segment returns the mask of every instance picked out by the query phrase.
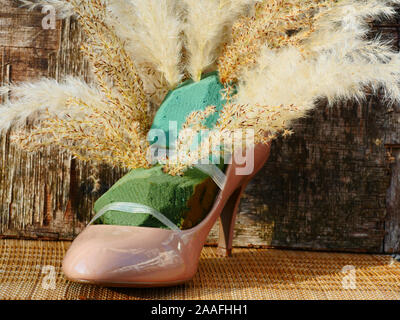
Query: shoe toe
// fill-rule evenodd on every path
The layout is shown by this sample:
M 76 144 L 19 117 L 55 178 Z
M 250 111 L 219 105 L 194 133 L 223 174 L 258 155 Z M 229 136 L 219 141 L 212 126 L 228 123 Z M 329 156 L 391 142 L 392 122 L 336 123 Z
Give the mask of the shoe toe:
M 151 228 L 104 225 L 94 225 L 88 227 L 74 240 L 63 261 L 63 271 L 68 279 L 75 281 L 121 285 L 128 284 L 157 284 L 179 282 L 193 276 L 193 266 L 191 269 L 185 259 L 184 246 L 179 232 L 161 229 Z

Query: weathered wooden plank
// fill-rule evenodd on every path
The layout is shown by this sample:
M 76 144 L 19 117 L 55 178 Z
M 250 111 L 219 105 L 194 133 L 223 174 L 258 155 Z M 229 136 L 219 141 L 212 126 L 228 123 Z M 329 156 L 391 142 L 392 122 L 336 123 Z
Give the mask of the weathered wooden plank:
M 8 66 L 9 70 L 9 81 L 16 82 L 25 81 L 28 79 L 37 79 L 48 75 L 48 67 L 49 55 L 55 51 L 46 49 L 30 48 L 6 47 L 1 47 L 0 51 L 2 55 L 3 64 Z
M 1 173 L 0 195 L 2 200 L 0 204 L 0 234 L 7 236 L 24 236 L 26 232 L 32 237 L 53 237 L 56 232 L 65 226 L 60 218 L 66 209 L 67 203 L 64 190 L 69 188 L 70 156 L 60 151 L 48 149 L 38 154 L 27 154 L 9 143 L 10 131 L 0 136 L 0 145 L 2 157 L 0 161 Z M 60 30 L 42 30 L 38 33 L 41 22 L 37 14 L 17 14 L 13 9 L 14 2 L 3 3 L 0 16 L 2 34 L 1 39 L 1 83 L 17 82 L 48 75 L 48 54 L 58 48 Z M 37 46 L 28 47 L 37 40 Z M 14 37 L 18 37 L 22 41 L 17 41 Z M 3 39 L 6 33 L 8 40 Z M 27 27 L 19 28 L 20 24 Z M 18 12 L 23 13 L 19 8 Z M 10 13 L 7 9 L 12 9 Z
M 386 234 L 384 242 L 384 252 L 393 253 L 400 252 L 400 145 L 395 148 L 392 146 L 388 148 L 388 152 L 391 158 L 391 181 L 390 186 L 387 192 L 387 215 L 385 225 Z
M 65 239 L 71 239 L 83 229 L 91 217 L 93 204 L 95 200 L 117 180 L 122 176 L 124 170 L 113 170 L 106 166 L 79 162 L 59 150 L 50 148 L 44 152 L 27 155 L 9 144 L 9 133 L 2 136 L 1 152 L 3 156 L 1 164 L 2 185 L 0 191 L 2 198 L 0 234 L 8 237 L 12 236 L 32 238 Z M 82 34 L 75 20 L 64 20 L 55 31 L 48 31 L 57 34 L 58 44 L 51 49 L 24 47 L 3 47 L 4 83 L 12 81 L 17 82 L 46 76 L 55 78 L 59 80 L 68 75 L 80 76 L 88 82 L 92 81 L 92 76 L 89 70 L 88 64 L 83 58 L 79 50 L 82 39 Z M 41 19 L 34 19 L 32 23 L 41 24 Z M 28 31 L 36 33 L 37 25 Z M 17 21 L 23 14 L 14 14 Z M 12 70 L 12 75 L 5 73 L 8 69 Z M 50 38 L 44 34 L 42 38 Z
M 41 14 L 13 14 L 2 12 L 0 14 L 0 42 L 2 46 L 11 47 L 22 47 L 55 50 L 58 48 L 59 42 L 59 34 L 56 32 L 48 32 L 48 30 L 43 29 L 41 24 L 44 16 Z M 17 21 L 18 25 L 14 25 Z M 61 23 L 59 20 L 57 23 Z
M 32 237 L 46 237 L 51 236 L 59 230 L 64 228 L 62 217 L 66 209 L 67 203 L 64 190 L 69 190 L 70 157 L 64 153 L 49 149 L 39 154 L 27 154 L 9 143 L 9 134 L 0 136 L 1 152 L 3 156 L 0 163 L 2 178 L 0 186 L 0 192 L 2 199 L 0 206 L 0 234 L 11 236 L 24 236 L 27 231 Z
M 383 139 L 384 133 L 381 118 L 385 108 L 372 99 L 368 104 L 359 105 L 351 103 L 330 108 L 321 105 L 310 118 L 300 121 L 295 127 L 296 135 L 284 141 L 280 140 L 273 144 L 271 157 L 263 170 L 249 186 L 246 199 L 241 204 L 241 214 L 254 217 L 254 224 L 266 223 L 271 226 L 272 234 L 256 235 L 252 243 L 264 244 L 270 237 L 272 246 L 282 246 L 315 249 L 336 249 L 358 251 L 381 251 L 384 234 L 384 221 L 386 213 L 385 194 L 390 181 L 385 161 L 384 146 L 376 142 Z

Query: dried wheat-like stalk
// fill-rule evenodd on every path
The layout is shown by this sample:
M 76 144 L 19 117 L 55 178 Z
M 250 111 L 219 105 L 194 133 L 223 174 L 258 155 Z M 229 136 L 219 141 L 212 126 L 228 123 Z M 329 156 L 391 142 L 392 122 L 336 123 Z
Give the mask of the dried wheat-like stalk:
M 12 92 L 12 99 L 0 106 L 0 129 L 8 129 L 12 126 L 17 127 L 21 127 L 25 125 L 27 119 L 29 118 L 36 123 L 43 119 L 50 117 L 62 118 L 68 113 L 70 117 L 81 118 L 85 116 L 81 109 L 66 108 L 67 102 L 71 97 L 75 97 L 87 102 L 88 104 L 95 105 L 100 109 L 106 110 L 110 107 L 104 100 L 101 91 L 96 87 L 88 84 L 77 78 L 72 77 L 69 77 L 59 82 L 53 79 L 44 79 L 33 82 L 28 82 L 1 87 L 0 92 Z
M 158 71 L 154 67 L 154 66 L 148 63 L 143 63 L 138 66 L 138 70 L 142 80 L 145 93 L 150 105 L 149 108 L 149 118 L 153 119 L 155 114 L 162 102 L 165 98 L 169 91 L 169 85 L 164 76 Z
M 93 67 L 97 82 L 114 109 L 118 111 L 122 121 L 136 121 L 140 123 L 144 131 L 148 130 L 150 125 L 150 121 L 147 113 L 148 109 L 148 102 L 145 95 L 142 81 L 139 76 L 135 65 L 131 58 L 125 51 L 124 45 L 115 33 L 112 27 L 105 23 L 107 15 L 107 8 L 104 1 L 100 0 L 80 1 L 82 0 L 68 0 L 73 6 L 75 11 L 79 17 L 80 23 L 87 37 L 86 43 L 82 47 L 83 51 L 89 59 Z
M 97 105 L 88 104 L 87 102 L 76 98 L 70 98 L 66 103 L 66 110 L 63 117 L 59 117 L 49 116 L 38 124 L 34 129 L 29 132 L 22 130 L 15 133 L 12 138 L 22 148 L 28 151 L 36 150 L 51 145 L 56 145 L 68 151 L 78 159 L 86 161 L 95 161 L 108 163 L 112 166 L 117 166 L 132 169 L 142 167 L 147 167 L 150 165 L 147 160 L 147 152 L 148 146 L 145 135 L 140 128 L 140 123 L 134 122 L 128 126 L 116 120 L 116 113 L 111 109 L 106 109 Z M 81 114 L 80 118 L 75 115 L 79 110 Z M 70 114 L 74 114 L 73 118 Z
M 252 16 L 243 18 L 234 24 L 232 31 L 232 42 L 226 46 L 218 62 L 218 67 L 221 80 L 224 83 L 237 81 L 240 77 L 242 71 L 247 68 L 251 68 L 255 64 L 260 51 L 261 47 L 266 44 L 271 48 L 280 48 L 289 45 L 295 44 L 306 38 L 314 30 L 313 25 L 315 16 L 320 10 L 331 8 L 338 0 L 267 0 L 256 4 L 255 12 Z
M 16 138 L 21 145 L 30 149 L 57 143 L 81 159 L 101 161 L 129 168 L 148 167 L 146 134 L 150 126 L 148 95 L 154 101 L 162 101 L 167 86 L 172 87 L 182 78 L 180 62 L 184 62 L 193 79 L 199 81 L 202 73 L 215 62 L 219 48 L 224 41 L 225 29 L 230 27 L 238 16 L 247 12 L 248 6 L 258 2 L 252 15 L 243 17 L 234 25 L 231 43 L 226 46 L 219 62 L 220 77 L 225 86 L 223 96 L 227 102 L 215 127 L 196 145 L 200 132 L 205 129 L 204 120 L 217 111 L 211 106 L 204 111 L 197 111 L 189 116 L 179 136 L 176 153 L 166 160 L 166 171 L 172 174 L 182 174 L 186 168 L 211 154 L 216 156 L 221 151 L 244 147 L 243 141 L 231 140 L 237 130 L 253 129 L 255 143 L 265 143 L 281 134 L 285 136 L 291 134 L 290 126 L 293 121 L 304 116 L 315 107 L 315 100 L 324 97 L 332 104 L 340 99 L 364 99 L 367 85 L 374 92 L 383 89 L 384 96 L 391 102 L 400 100 L 400 55 L 392 51 L 389 44 L 379 39 L 368 40 L 368 19 L 391 16 L 395 13 L 393 5 L 400 4 L 400 0 L 186 0 L 180 3 L 173 0 L 84 0 L 37 0 L 43 3 L 65 4 L 64 12 L 70 12 L 66 8 L 73 8 L 88 38 L 83 48 L 94 69 L 98 87 L 89 86 L 76 79 L 68 79 L 60 84 L 47 80 L 32 84 L 32 91 L 26 90 L 28 85 L 12 87 L 18 99 L 1 107 L 0 128 L 7 128 L 13 120 L 22 123 L 30 115 L 41 121 L 35 122 L 36 127 L 31 133 L 19 132 Z M 185 57 L 181 59 L 181 29 L 185 35 Z M 175 7 L 187 13 L 184 20 L 171 9 Z M 125 24 L 117 17 L 132 17 L 133 21 Z M 222 143 L 212 146 L 216 139 Z M 143 74 L 144 82 L 138 77 Z M 9 89 L 3 88 L 0 93 Z
M 175 0 L 135 0 L 129 2 L 132 6 L 132 15 L 128 21 L 132 21 L 130 28 L 124 32 L 122 27 L 118 28 L 127 40 L 127 45 L 132 52 L 135 60 L 153 65 L 155 69 L 161 73 L 166 80 L 171 90 L 182 80 L 182 72 L 181 59 L 182 41 L 181 34 L 183 30 L 183 24 L 180 11 Z M 125 21 L 119 21 L 120 25 L 126 23 Z
M 193 144 L 198 137 L 199 132 L 202 130 L 206 130 L 207 128 L 203 123 L 210 115 L 216 112 L 215 106 L 209 106 L 204 110 L 194 111 L 188 116 L 179 133 L 174 152 L 166 159 L 160 159 L 160 162 L 164 164 L 164 171 L 172 175 L 182 175 L 189 165 L 191 165 L 201 158 L 201 152 L 199 147 L 192 148 Z
M 153 0 L 149 2 L 141 0 L 140 2 L 131 0 L 108 0 L 107 5 L 107 9 L 109 13 L 106 18 L 106 23 L 114 28 L 118 36 L 124 43 L 126 51 L 135 62 L 139 73 L 143 81 L 144 90 L 148 99 L 154 106 L 158 107 L 164 98 L 170 88 L 174 87 L 176 82 L 182 77 L 182 64 L 180 60 L 182 41 L 181 37 L 182 23 L 180 19 L 180 14 L 181 10 L 174 10 L 178 2 L 175 0 L 157 1 Z M 141 13 L 147 10 L 147 6 L 153 9 L 149 12 Z M 167 11 L 159 10 L 167 8 Z M 139 6 L 141 10 L 137 10 Z
M 158 106 L 164 98 L 168 91 L 181 75 L 180 48 L 182 44 L 180 33 L 182 29 L 182 22 L 178 19 L 180 10 L 171 14 L 172 9 L 176 4 L 177 0 L 157 1 L 149 1 L 163 8 L 167 5 L 169 10 L 154 10 L 147 12 L 143 15 L 134 5 L 138 1 L 128 0 L 108 0 L 103 2 L 106 6 L 107 13 L 104 18 L 104 23 L 108 26 L 112 28 L 124 44 L 124 50 L 130 57 L 134 61 L 137 68 L 137 73 L 141 76 L 145 93 L 148 100 Z M 30 10 L 50 5 L 54 8 L 59 18 L 67 18 L 75 15 L 74 8 L 70 1 L 66 0 L 20 0 L 21 6 Z M 175 81 L 168 82 L 162 70 L 171 69 L 169 79 L 176 77 Z M 149 2 L 142 0 L 140 2 L 145 9 Z M 174 28 L 174 24 L 180 24 Z M 161 56 L 164 55 L 165 59 Z
M 101 161 L 117 166 L 129 168 L 148 167 L 147 154 L 148 145 L 146 135 L 150 125 L 150 118 L 148 114 L 148 103 L 144 94 L 143 85 L 132 60 L 125 50 L 123 44 L 116 35 L 112 27 L 106 24 L 107 9 L 104 1 L 100 0 L 81 1 L 75 0 L 66 0 L 72 6 L 87 36 L 83 50 L 92 64 L 99 89 L 94 89 L 75 79 L 71 79 L 64 83 L 57 84 L 54 80 L 43 80 L 35 85 L 32 92 L 22 92 L 24 86 L 13 86 L 13 91 L 20 92 L 18 99 L 3 107 L 7 112 L 8 118 L 3 118 L 2 122 L 9 124 L 18 120 L 22 121 L 31 115 L 35 115 L 36 125 L 34 129 L 29 132 L 20 131 L 12 138 L 27 150 L 33 150 L 49 145 L 57 145 L 69 151 L 79 159 Z M 28 111 L 23 110 L 30 102 L 31 106 Z M 88 92 L 84 91 L 89 88 Z M 50 92 L 49 96 L 45 95 Z
M 203 72 L 214 63 L 217 58 L 217 48 L 224 39 L 224 29 L 231 24 L 239 15 L 243 13 L 248 5 L 254 4 L 255 0 L 184 0 L 186 15 L 186 23 L 184 28 L 186 40 L 186 48 L 189 54 L 189 59 L 187 68 L 193 80 L 199 81 Z
M 329 10 L 322 11 L 314 17 L 314 32 L 302 41 L 299 46 L 306 54 L 310 54 L 324 50 L 330 50 L 342 46 L 346 47 L 346 43 L 351 43 L 360 39 L 362 40 L 367 37 L 367 34 L 370 30 L 370 20 L 373 19 L 377 20 L 381 18 L 390 18 L 396 14 L 393 4 L 400 4 L 398 0 L 342 0 Z M 387 53 L 387 46 L 383 45 L 383 51 Z
M 344 99 L 364 100 L 366 96 L 366 86 L 374 93 L 382 89 L 387 102 L 400 102 L 400 54 L 392 50 L 388 44 L 378 38 L 369 40 L 366 36 L 369 31 L 366 19 L 382 16 L 392 16 L 395 12 L 392 5 L 400 1 L 365 1 L 343 0 L 334 6 L 312 16 L 313 27 L 295 41 L 291 38 L 284 39 L 283 44 L 267 41 L 262 44 L 257 44 L 257 54 L 251 62 L 254 68 L 246 68 L 241 71 L 240 80 L 237 85 L 237 93 L 223 109 L 216 127 L 209 134 L 210 140 L 223 135 L 222 148 L 240 148 L 242 144 L 231 143 L 230 139 L 236 130 L 254 129 L 254 143 L 265 143 L 281 134 L 285 136 L 292 133 L 290 127 L 293 121 L 307 115 L 315 106 L 316 99 L 327 98 L 331 104 Z M 199 114 L 189 117 L 186 125 L 196 129 L 179 137 L 178 149 L 183 150 L 184 159 L 178 158 L 177 164 L 168 163 L 166 170 L 172 174 L 181 174 L 188 167 L 198 162 L 205 155 L 199 150 L 206 149 L 210 143 L 208 138 L 196 148 L 191 148 L 201 128 L 197 122 L 203 120 Z M 212 154 L 219 149 L 206 151 Z M 264 3 L 278 3 L 278 1 L 267 1 Z M 281 27 L 278 22 L 278 34 Z M 225 79 L 234 80 L 231 76 Z
M 172 175 L 182 175 L 187 168 L 206 159 L 220 159 L 227 153 L 231 154 L 234 150 L 243 149 L 250 143 L 267 143 L 276 137 L 280 133 L 284 136 L 292 135 L 292 131 L 286 128 L 288 127 L 287 119 L 289 114 L 292 118 L 296 118 L 302 115 L 302 110 L 294 105 L 284 106 L 271 106 L 227 104 L 221 112 L 215 127 L 211 130 L 207 131 L 207 135 L 203 135 L 199 144 L 196 143 L 202 130 L 208 129 L 201 123 L 217 110 L 211 106 L 202 111 L 197 111 L 191 114 L 187 119 L 178 137 L 177 146 L 173 156 L 165 160 L 164 170 Z
M 381 88 L 385 89 L 386 97 L 390 100 L 398 100 L 400 96 L 399 85 L 399 54 L 393 51 L 387 43 L 378 38 L 370 40 L 366 37 L 369 31 L 365 19 L 381 15 L 392 15 L 396 12 L 390 4 L 395 1 L 387 1 L 387 5 L 382 5 L 385 1 L 364 1 L 344 0 L 318 18 L 315 31 L 299 45 L 286 47 L 279 50 L 272 49 L 267 45 L 263 46 L 254 68 L 243 73 L 239 86 L 237 98 L 238 103 L 284 105 L 294 104 L 303 108 L 313 108 L 315 99 L 326 97 L 333 103 L 342 99 L 356 99 L 361 100 L 365 98 L 365 87 L 372 88 L 375 92 Z

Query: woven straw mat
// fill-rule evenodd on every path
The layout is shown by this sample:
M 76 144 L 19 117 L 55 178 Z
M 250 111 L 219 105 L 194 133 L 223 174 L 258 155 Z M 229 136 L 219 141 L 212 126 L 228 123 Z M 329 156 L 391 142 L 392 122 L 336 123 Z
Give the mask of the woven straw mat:
M 61 269 L 61 261 L 71 242 L 49 241 L 4 240 L 0 241 L 0 299 L 142 299 L 271 299 L 400 299 L 400 264 L 389 256 L 377 255 L 310 252 L 266 249 L 247 249 L 235 248 L 233 258 L 217 257 L 215 247 L 205 247 L 202 252 L 199 269 L 193 280 L 182 285 L 168 288 L 133 289 L 129 288 L 107 288 L 70 282 L 64 278 Z M 55 281 L 48 281 L 52 274 Z

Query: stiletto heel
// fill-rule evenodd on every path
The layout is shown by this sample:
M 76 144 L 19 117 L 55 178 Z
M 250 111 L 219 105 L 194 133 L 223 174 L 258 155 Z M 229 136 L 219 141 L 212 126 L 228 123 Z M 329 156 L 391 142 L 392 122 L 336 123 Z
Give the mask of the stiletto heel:
M 219 238 L 217 252 L 218 255 L 228 257 L 232 255 L 232 245 L 234 233 L 234 229 L 236 217 L 240 202 L 240 199 L 246 187 L 244 186 L 237 189 L 230 197 L 221 213 L 219 221 Z

